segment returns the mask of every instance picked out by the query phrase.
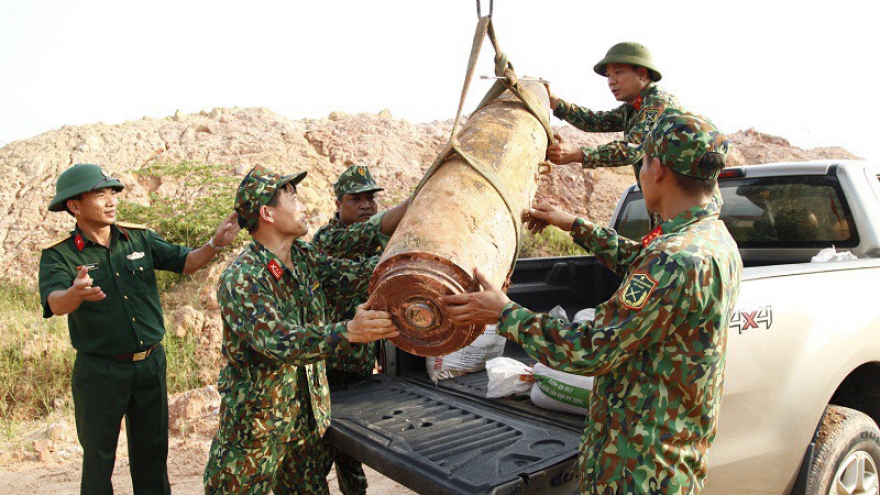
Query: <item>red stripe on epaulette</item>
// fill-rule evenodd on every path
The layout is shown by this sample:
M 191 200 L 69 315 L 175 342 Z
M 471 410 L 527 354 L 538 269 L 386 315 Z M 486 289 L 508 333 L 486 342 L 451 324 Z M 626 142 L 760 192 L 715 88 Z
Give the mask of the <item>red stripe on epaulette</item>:
M 657 226 L 657 227 L 641 239 L 641 243 L 642 247 L 646 248 L 651 242 L 662 234 L 662 226 Z
M 74 243 L 78 250 L 79 251 L 81 252 L 84 247 L 85 243 L 85 242 L 82 237 L 79 233 L 77 233 L 74 239 Z
M 643 102 L 643 97 L 640 95 L 631 104 L 636 111 L 638 111 L 641 109 Z
M 277 261 L 273 259 L 266 265 L 272 275 L 276 280 L 280 280 L 283 274 L 283 268 L 279 265 Z

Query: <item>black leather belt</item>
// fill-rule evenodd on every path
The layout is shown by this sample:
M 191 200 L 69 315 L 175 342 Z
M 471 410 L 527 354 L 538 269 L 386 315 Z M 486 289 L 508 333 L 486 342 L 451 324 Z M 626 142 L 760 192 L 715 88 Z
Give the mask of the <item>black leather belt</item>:
M 144 360 L 148 358 L 153 352 L 159 344 L 157 343 L 143 351 L 134 353 L 118 354 L 120 355 L 108 356 L 113 359 L 121 361 L 131 361 L 135 362 Z

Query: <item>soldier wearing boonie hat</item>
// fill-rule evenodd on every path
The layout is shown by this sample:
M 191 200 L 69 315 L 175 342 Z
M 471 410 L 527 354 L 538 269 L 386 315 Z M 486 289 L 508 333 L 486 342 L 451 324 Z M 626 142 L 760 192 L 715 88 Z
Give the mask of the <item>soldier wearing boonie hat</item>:
M 337 211 L 333 218 L 315 233 L 311 244 L 330 256 L 354 260 L 363 260 L 381 253 L 408 207 L 410 200 L 406 200 L 379 214 L 375 194 L 385 189 L 377 185 L 368 167 L 364 165 L 352 165 L 344 171 L 333 185 L 336 201 Z M 371 375 L 376 362 L 376 344 L 354 345 L 352 352 L 336 352 L 327 359 L 328 380 L 331 386 L 348 383 Z M 333 453 L 339 486 L 344 495 L 367 493 L 367 480 L 361 463 L 328 445 Z M 337 308 L 337 318 L 348 318 L 364 299 L 356 298 L 347 305 Z
M 223 353 L 227 363 L 221 371 L 217 385 L 222 398 L 218 431 L 214 438 L 204 475 L 205 493 L 329 493 L 326 478 L 332 460 L 321 438 L 330 423 L 330 398 L 323 359 L 338 350 L 350 350 L 352 345 L 397 336 L 388 314 L 359 307 L 350 320 L 336 319 L 332 308 L 344 300 L 364 297 L 377 256 L 360 263 L 328 257 L 300 239 L 306 234 L 305 207 L 297 200 L 296 187 L 306 176 L 305 172 L 283 176 L 258 165 L 246 174 L 237 191 L 234 205 L 242 227 L 248 229 L 254 239 L 220 277 L 217 295 L 223 327 Z
M 677 109 L 681 106 L 675 97 L 661 89 L 656 83 L 662 76 L 646 46 L 632 42 L 623 42 L 612 46 L 604 57 L 593 68 L 596 73 L 607 78 L 609 87 L 616 100 L 624 103 L 612 111 L 593 111 L 556 97 L 547 87 L 554 115 L 581 130 L 589 132 L 624 132 L 624 139 L 593 147 L 581 147 L 561 139 L 555 144 L 548 147 L 547 156 L 550 161 L 557 164 L 580 163 L 585 168 L 633 166 L 637 182 L 641 163 L 641 150 L 639 146 L 656 122 L 659 115 L 669 108 Z
M 125 186 L 94 164 L 77 164 L 65 170 L 57 179 L 55 195 L 47 208 L 53 212 L 66 211 L 76 219 L 75 227 L 69 234 L 43 248 L 40 261 L 39 285 L 44 317 L 66 315 L 72 346 L 77 350 L 71 382 L 78 438 L 83 448 L 81 493 L 112 493 L 111 479 L 121 422 L 124 417 L 130 452 L 131 478 L 138 490 L 152 494 L 171 493 L 167 473 L 168 423 L 165 352 L 161 343 L 166 331 L 154 270 L 167 270 L 179 273 L 192 273 L 206 265 L 222 247 L 232 242 L 238 231 L 234 213 L 225 219 L 209 242 L 196 250 L 169 243 L 146 226 L 117 222 L 118 194 Z
M 521 344 L 526 353 L 559 371 L 595 376 L 590 409 L 581 446 L 579 487 L 582 494 L 629 493 L 657 493 L 679 495 L 700 493 L 707 471 L 707 454 L 715 435 L 721 398 L 728 328 L 739 291 L 742 263 L 736 246 L 711 198 L 730 143 L 708 120 L 697 116 L 671 112 L 663 115 L 647 140 L 640 179 L 648 208 L 667 220 L 638 242 L 546 204 L 537 205 L 529 212 L 532 231 L 542 230 L 548 223 L 571 233 L 572 239 L 621 276 L 623 283 L 615 294 L 596 308 L 595 320 L 576 325 L 519 306 L 478 274 L 478 278 L 485 291 L 442 298 L 449 319 L 459 325 L 497 323 L 496 333 Z

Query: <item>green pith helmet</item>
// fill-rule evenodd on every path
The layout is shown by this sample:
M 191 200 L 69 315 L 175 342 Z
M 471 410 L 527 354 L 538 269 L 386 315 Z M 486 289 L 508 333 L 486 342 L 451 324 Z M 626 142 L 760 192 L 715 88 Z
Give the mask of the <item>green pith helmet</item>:
M 632 42 L 622 42 L 611 47 L 608 51 L 605 57 L 594 66 L 594 70 L 597 74 L 607 77 L 606 70 L 608 64 L 612 63 L 627 64 L 644 67 L 648 70 L 650 79 L 655 82 L 661 80 L 662 76 L 658 69 L 655 67 L 649 50 L 644 46 L 640 44 Z
M 66 201 L 76 196 L 96 189 L 111 188 L 117 191 L 124 189 L 124 185 L 117 179 L 109 177 L 98 165 L 90 164 L 75 164 L 60 175 L 56 183 L 56 194 L 49 205 L 48 210 L 55 212 L 66 211 Z

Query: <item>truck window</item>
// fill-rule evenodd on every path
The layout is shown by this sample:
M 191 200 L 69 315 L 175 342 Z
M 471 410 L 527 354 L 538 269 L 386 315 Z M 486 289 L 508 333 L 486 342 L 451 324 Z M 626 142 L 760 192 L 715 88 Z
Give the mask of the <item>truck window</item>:
M 721 212 L 721 217 L 740 248 L 794 248 L 853 247 L 858 244 L 858 237 L 855 231 L 852 215 L 836 177 L 832 176 L 784 176 L 778 177 L 725 179 L 718 182 L 724 203 Z M 621 210 L 616 228 L 619 234 L 632 239 L 639 239 L 648 232 L 648 219 L 641 193 L 637 191 L 627 196 Z

